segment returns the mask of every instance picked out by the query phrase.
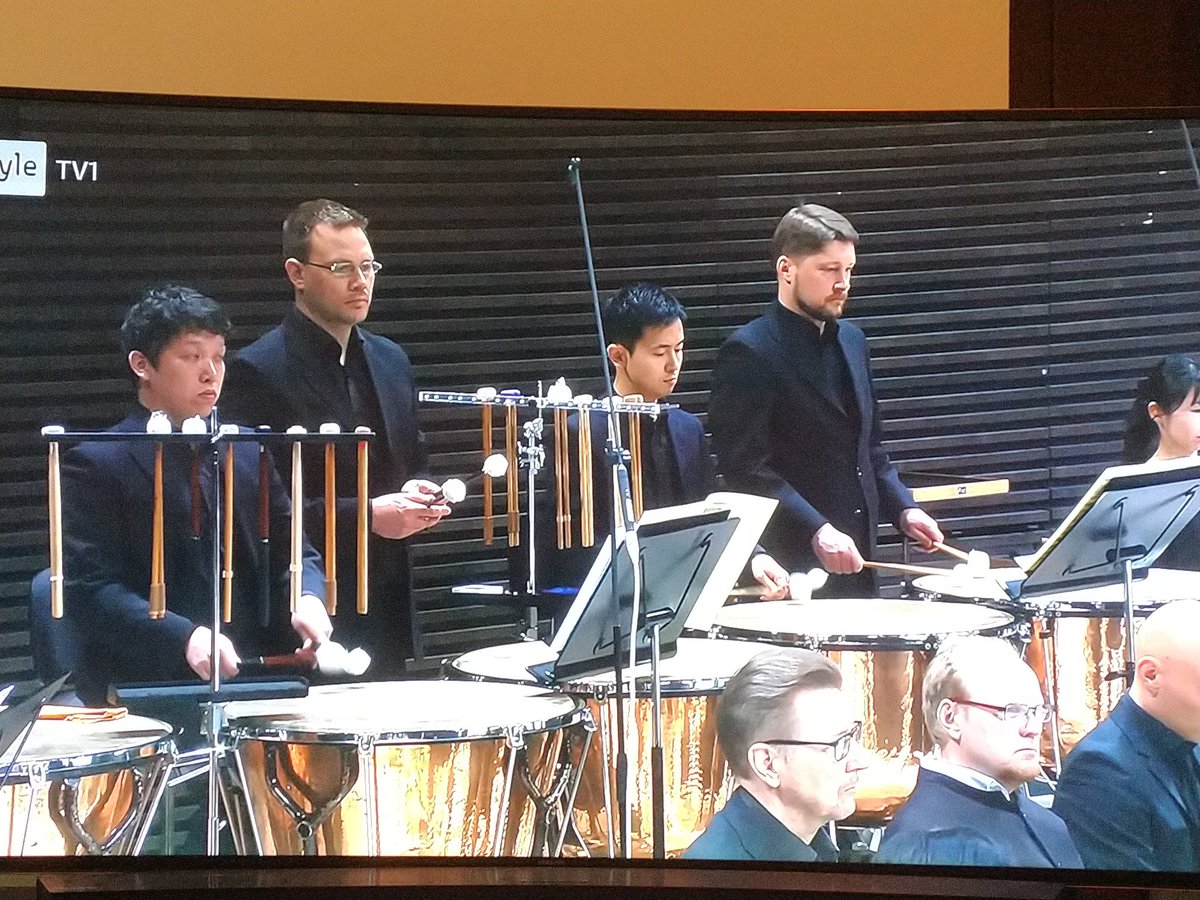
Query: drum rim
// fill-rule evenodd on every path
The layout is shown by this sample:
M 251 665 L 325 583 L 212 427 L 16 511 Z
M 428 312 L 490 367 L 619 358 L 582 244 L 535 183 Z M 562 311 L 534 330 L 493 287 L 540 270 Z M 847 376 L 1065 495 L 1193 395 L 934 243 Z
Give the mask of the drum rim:
M 709 696 L 722 694 L 726 685 L 737 670 L 726 675 L 702 675 L 687 677 L 659 678 L 660 694 L 665 697 Z M 449 680 L 526 685 L 538 685 L 531 677 L 529 681 L 518 680 L 499 675 L 490 675 L 479 672 L 470 672 L 460 667 L 459 662 L 465 657 L 483 652 L 491 648 L 480 648 L 460 654 L 444 662 L 443 669 Z M 554 685 L 544 685 L 550 690 L 581 698 L 602 699 L 609 697 L 616 692 L 615 682 L 591 681 L 587 678 L 566 679 Z M 635 693 L 648 695 L 652 686 L 652 677 L 648 673 L 635 678 Z M 691 642 L 710 641 L 714 638 L 705 633 L 692 632 L 679 638 Z M 758 644 L 762 641 L 742 641 L 742 643 Z M 504 648 L 512 644 L 495 645 Z
M 321 731 L 305 725 L 290 726 L 286 723 L 273 723 L 264 716 L 250 716 L 243 720 L 229 720 L 223 732 L 235 742 L 248 741 L 263 741 L 305 744 L 339 744 L 381 746 L 397 746 L 509 739 L 517 735 L 525 736 L 545 733 L 584 724 L 589 727 L 593 725 L 591 713 L 578 697 L 562 694 L 575 703 L 571 710 L 523 723 L 502 725 L 490 725 L 481 730 L 466 728 L 434 728 L 405 731 L 383 729 L 354 732 L 339 730 Z
M 48 780 L 61 780 L 67 778 L 104 774 L 129 768 L 133 765 L 162 757 L 175 758 L 177 753 L 173 729 L 153 740 L 139 746 L 122 749 L 48 757 L 20 758 L 11 764 L 0 763 L 0 768 L 6 769 L 8 774 L 3 779 L 5 786 L 17 784 L 28 784 L 34 777 L 35 769 L 45 766 L 40 776 Z
M 992 610 L 1009 616 L 1008 622 L 971 630 L 954 629 L 938 632 L 875 635 L 871 634 L 799 634 L 794 632 L 771 630 L 752 630 L 742 627 L 714 624 L 709 632 L 716 639 L 752 641 L 780 646 L 800 647 L 818 650 L 874 651 L 909 651 L 929 649 L 940 646 L 947 638 L 977 635 L 985 637 L 1008 638 L 1020 632 L 1022 621 L 1008 610 Z

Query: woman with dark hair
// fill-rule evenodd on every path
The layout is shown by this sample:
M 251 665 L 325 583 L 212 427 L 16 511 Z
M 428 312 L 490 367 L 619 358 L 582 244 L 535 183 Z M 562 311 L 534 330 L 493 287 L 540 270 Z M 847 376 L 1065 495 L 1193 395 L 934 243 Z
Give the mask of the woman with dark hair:
M 1140 382 L 1128 418 L 1124 442 L 1123 463 L 1140 463 L 1152 460 L 1171 460 L 1195 455 L 1200 449 L 1200 364 L 1186 354 L 1174 354 L 1164 358 Z M 1189 523 L 1156 562 L 1157 566 L 1180 569 L 1200 570 L 1200 515 Z

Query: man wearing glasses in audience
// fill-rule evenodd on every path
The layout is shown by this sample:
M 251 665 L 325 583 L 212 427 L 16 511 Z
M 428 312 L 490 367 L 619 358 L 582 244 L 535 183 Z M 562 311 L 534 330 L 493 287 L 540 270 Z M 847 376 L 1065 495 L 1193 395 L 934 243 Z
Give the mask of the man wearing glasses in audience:
M 914 792 L 886 829 L 876 861 L 915 864 L 1083 868 L 1081 858 L 1061 818 L 1029 798 L 1023 786 L 1041 774 L 1040 746 L 1043 729 L 1050 715 L 1036 676 L 1006 641 L 971 635 L 945 646 L 929 665 L 923 683 L 923 709 L 927 727 L 936 745 L 936 753 L 923 758 Z
M 300 203 L 283 222 L 284 269 L 294 291 L 294 304 L 280 325 L 243 350 L 228 364 L 224 417 L 250 426 L 267 425 L 278 431 L 299 424 L 312 431 L 331 421 L 348 431 L 365 424 L 377 435 L 370 445 L 368 472 L 371 501 L 369 559 L 370 616 L 358 616 L 353 609 L 356 580 L 356 454 L 339 449 L 336 466 L 339 633 L 347 646 L 362 645 L 374 658 L 369 675 L 386 678 L 403 671 L 405 660 L 419 650 L 405 539 L 436 524 L 450 509 L 431 500 L 438 487 L 419 476 L 426 471 L 426 450 L 417 422 L 416 391 L 410 361 L 398 344 L 361 328 L 371 306 L 379 264 L 366 234 L 368 220 L 358 212 L 335 201 L 320 199 Z M 315 546 L 324 547 L 325 510 L 323 457 L 310 451 L 304 465 L 306 529 Z M 281 451 L 275 459 L 286 481 L 290 475 L 290 455 Z
M 727 683 L 718 709 L 718 739 L 738 785 L 724 808 L 714 816 L 704 833 L 684 852 L 685 859 L 838 861 L 838 849 L 824 828 L 829 822 L 847 817 L 854 811 L 858 772 L 866 766 L 860 743 L 862 723 L 852 720 L 851 707 L 841 691 L 841 672 L 827 657 L 807 649 L 777 648 L 758 654 Z

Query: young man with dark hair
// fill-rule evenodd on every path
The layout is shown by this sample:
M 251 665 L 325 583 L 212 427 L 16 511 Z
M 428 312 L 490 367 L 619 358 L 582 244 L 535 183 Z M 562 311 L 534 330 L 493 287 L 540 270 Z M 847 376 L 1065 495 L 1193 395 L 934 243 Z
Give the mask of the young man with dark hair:
M 758 654 L 728 681 L 718 706 L 718 740 L 733 773 L 736 791 L 683 856 L 689 859 L 823 861 L 836 861 L 839 853 L 822 826 L 853 814 L 858 773 L 866 766 L 861 744 L 862 723 L 853 721 L 850 706 L 842 692 L 842 673 L 826 655 L 805 649 L 777 648 Z
M 84 637 L 83 665 L 75 672 L 77 694 L 88 704 L 103 703 L 109 683 L 207 678 L 211 671 L 212 554 L 214 537 L 206 483 L 215 477 L 207 436 L 194 447 L 172 443 L 163 447 L 164 562 L 167 614 L 161 619 L 149 618 L 155 449 L 151 442 L 84 443 L 66 453 L 63 466 L 65 609 Z M 152 411 L 164 412 L 176 432 L 188 417 L 208 418 L 221 394 L 228 319 L 214 301 L 188 287 L 169 285 L 149 291 L 129 310 L 121 329 L 121 345 L 137 388 L 137 406 L 112 432 L 145 433 Z M 329 638 L 332 629 L 323 604 L 323 584 L 319 557 L 307 543 L 303 552 L 303 595 L 294 615 L 287 612 L 289 500 L 277 477 L 271 484 L 270 618 L 266 627 L 260 626 L 260 561 L 256 520 L 259 502 L 257 448 L 247 443 L 235 447 L 235 540 L 232 620 L 223 631 L 218 643 L 222 675 L 232 677 L 238 672 L 239 652 L 257 655 L 294 650 L 298 638 L 319 643 Z M 198 459 L 203 509 L 195 508 L 193 471 Z
M 339 630 L 348 645 L 361 645 L 374 657 L 370 677 L 387 678 L 402 672 L 409 656 L 422 655 L 412 600 L 406 538 L 438 523 L 450 508 L 429 500 L 438 487 L 420 476 L 426 471 L 426 449 L 417 421 L 417 395 L 410 360 L 398 345 L 361 327 L 371 308 L 379 265 L 366 234 L 367 218 L 336 201 L 317 199 L 298 205 L 283 223 L 284 270 L 292 286 L 294 304 L 280 325 L 238 353 L 229 366 L 230 402 L 225 405 L 226 416 L 251 427 L 266 424 L 279 431 L 298 424 L 314 432 L 324 423 L 338 423 L 346 432 L 365 424 L 376 434 L 370 446 L 368 472 L 371 501 L 369 556 L 370 615 L 359 616 L 343 602 Z M 356 584 L 356 464 L 354 453 L 338 452 L 336 471 L 339 580 L 342 585 Z M 305 521 L 310 537 L 319 547 L 324 545 L 325 504 L 323 491 L 311 491 L 305 502 Z M 323 462 L 316 453 L 308 454 L 303 471 L 307 485 L 324 484 Z M 290 474 L 290 457 L 275 458 L 285 478 Z
M 675 297 L 656 285 L 640 283 L 627 286 L 604 301 L 601 312 L 609 359 L 614 371 L 613 387 L 618 396 L 638 395 L 646 402 L 665 401 L 677 384 L 683 362 L 685 310 Z M 679 408 L 668 410 L 655 419 L 644 417 L 641 423 L 641 467 L 644 508 L 652 509 L 702 500 L 717 489 L 711 454 L 701 421 L 695 416 Z M 552 496 L 548 490 L 539 509 L 539 559 L 543 561 L 539 587 L 579 587 L 602 543 L 611 531 L 611 469 L 606 458 L 609 417 L 600 411 L 591 413 L 591 423 L 596 547 L 581 548 L 577 534 L 571 549 L 557 550 Z M 754 577 L 767 588 L 767 597 L 775 600 L 787 594 L 787 573 L 764 553 L 756 553 L 750 564 Z M 571 480 L 577 485 L 578 414 L 568 419 Z M 572 528 L 579 528 L 578 492 L 572 491 Z M 628 434 L 622 436 L 628 450 Z
M 943 537 L 937 523 L 918 507 L 884 451 L 867 341 L 860 328 L 840 320 L 847 302 L 859 235 L 846 218 L 832 209 L 807 203 L 789 211 L 779 222 L 771 245 L 778 299 L 766 314 L 742 327 L 721 346 L 713 375 L 709 417 L 720 469 L 730 488 L 777 499 L 780 504 L 764 535 L 763 545 L 792 572 L 818 565 L 832 574 L 824 596 L 862 597 L 876 594 L 872 572 L 863 569 L 864 558 L 874 557 L 877 528 L 884 517 L 928 550 Z

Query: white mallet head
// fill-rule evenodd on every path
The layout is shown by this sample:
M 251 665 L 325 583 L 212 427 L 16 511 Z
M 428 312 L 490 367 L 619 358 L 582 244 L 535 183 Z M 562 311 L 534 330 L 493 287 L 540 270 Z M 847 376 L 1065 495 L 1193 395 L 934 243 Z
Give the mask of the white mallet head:
M 165 412 L 156 410 L 151 413 L 146 425 L 146 433 L 151 434 L 170 434 L 172 431 L 171 421 Z
M 559 377 L 548 389 L 546 395 L 547 400 L 554 403 L 568 403 L 572 400 L 573 394 L 571 389 L 567 384 L 564 377 Z
M 466 485 L 461 479 L 455 478 L 450 478 L 441 484 L 441 495 L 445 501 L 452 504 L 456 504 L 463 501 L 467 495 Z
M 508 461 L 506 456 L 501 453 L 494 453 L 486 457 L 482 466 L 482 474 L 495 478 L 504 476 L 507 472 L 508 468 Z

